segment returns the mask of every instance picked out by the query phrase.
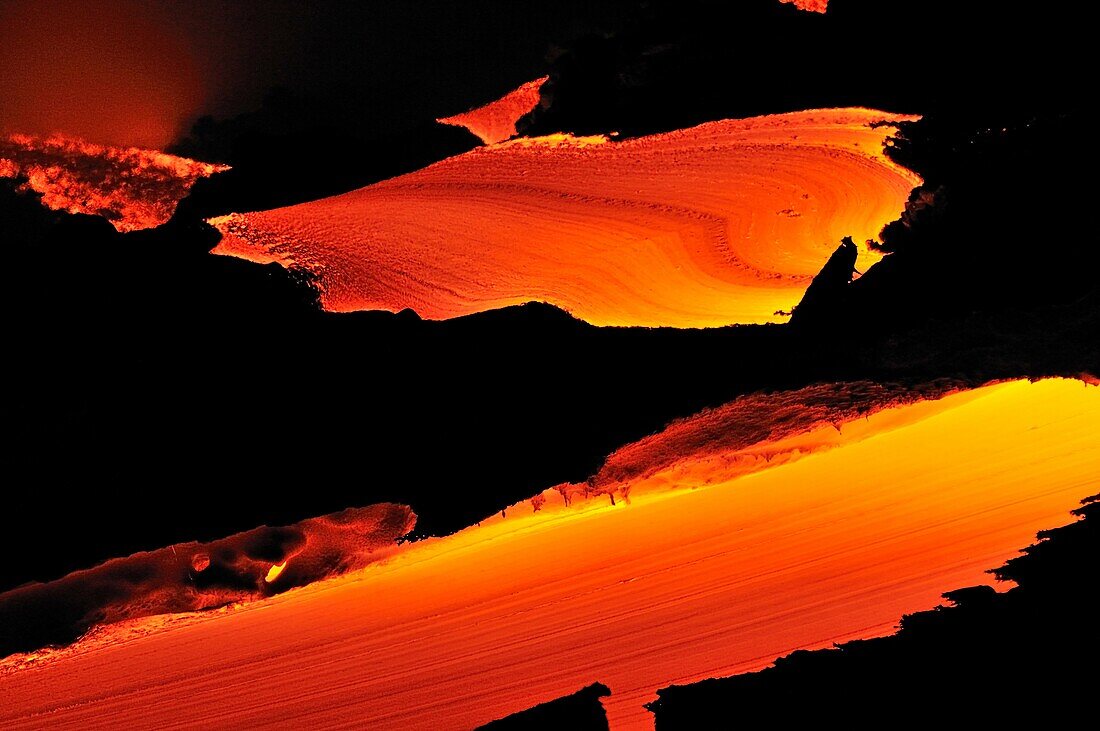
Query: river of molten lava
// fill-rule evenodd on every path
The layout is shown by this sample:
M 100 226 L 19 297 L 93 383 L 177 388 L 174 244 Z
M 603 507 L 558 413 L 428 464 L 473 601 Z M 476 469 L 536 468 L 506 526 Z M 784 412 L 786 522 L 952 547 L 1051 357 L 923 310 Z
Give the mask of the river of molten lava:
M 1100 390 L 1072 380 L 1008 383 L 882 410 L 848 423 L 820 425 L 784 439 L 787 458 L 748 473 L 736 461 L 688 459 L 704 468 L 638 476 L 629 501 L 596 497 L 566 506 L 551 493 L 536 513 L 525 503 L 452 537 L 416 543 L 385 563 L 232 611 L 165 619 L 139 630 L 107 632 L 55 657 L 0 666 L 0 725 L 7 728 L 352 726 L 376 729 L 467 729 L 600 680 L 614 691 L 605 701 L 613 729 L 645 728 L 652 719 L 642 707 L 659 687 L 760 668 L 782 653 L 890 632 L 902 614 L 935 606 L 945 590 L 991 581 L 987 573 L 1033 540 L 1037 531 L 1066 523 L 1078 500 L 1094 492 L 1100 468 Z
M 428 319 L 444 319 L 530 301 L 546 301 L 596 325 L 701 327 L 777 321 L 779 310 L 790 310 L 845 235 L 859 242 L 875 238 L 884 224 L 897 218 L 919 177 L 888 160 L 882 149 L 892 127 L 873 123 L 914 118 L 865 109 L 830 109 L 709 123 L 694 128 L 618 142 L 602 137 L 577 138 L 566 135 L 517 140 L 481 148 L 400 177 L 339 196 L 272 211 L 225 216 L 212 220 L 224 237 L 214 252 L 304 268 L 318 274 L 324 307 L 334 311 L 412 309 Z M 861 268 L 877 258 L 865 249 Z

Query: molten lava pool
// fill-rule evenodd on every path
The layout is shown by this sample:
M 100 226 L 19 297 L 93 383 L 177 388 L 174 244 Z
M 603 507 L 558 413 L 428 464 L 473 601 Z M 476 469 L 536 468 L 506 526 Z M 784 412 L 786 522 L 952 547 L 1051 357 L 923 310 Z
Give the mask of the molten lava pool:
M 986 573 L 1033 541 L 1037 531 L 1067 523 L 1078 500 L 1095 492 L 1100 466 L 1100 389 L 1069 380 L 1006 383 L 881 410 L 847 423 L 818 424 L 771 446 L 759 444 L 755 472 L 737 460 L 688 458 L 696 468 L 638 474 L 629 502 L 600 496 L 566 505 L 550 496 L 536 513 L 527 502 L 450 538 L 425 541 L 365 570 L 230 611 L 144 620 L 145 625 L 109 628 L 68 651 L 0 662 L 0 726 L 7 728 L 219 728 L 352 727 L 378 729 L 466 729 L 601 680 L 613 691 L 605 703 L 614 729 L 646 728 L 653 721 L 642 706 L 659 687 L 760 668 L 781 653 L 890 632 L 902 614 L 932 607 L 945 590 L 991 581 Z
M 324 308 L 334 311 L 413 309 L 428 319 L 445 319 L 529 301 L 546 301 L 596 325 L 701 327 L 777 321 L 779 310 L 790 310 L 845 235 L 865 242 L 898 216 L 919 177 L 889 160 L 882 149 L 892 124 L 912 117 L 864 109 L 831 109 L 708 123 L 694 128 L 618 142 L 602 137 L 557 136 L 515 140 L 474 150 L 415 172 L 335 197 L 266 212 L 230 215 L 212 220 L 224 237 L 214 252 L 306 269 L 318 275 Z M 860 266 L 867 267 L 877 256 L 865 249 Z

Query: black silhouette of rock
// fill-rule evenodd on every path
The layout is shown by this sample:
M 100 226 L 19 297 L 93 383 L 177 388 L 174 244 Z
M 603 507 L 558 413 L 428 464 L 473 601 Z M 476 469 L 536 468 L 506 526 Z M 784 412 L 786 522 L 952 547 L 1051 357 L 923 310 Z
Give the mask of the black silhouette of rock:
M 609 727 L 604 709 L 599 699 L 611 695 L 610 689 L 601 683 L 594 683 L 571 695 L 541 704 L 479 727 L 479 731 L 557 731 L 563 729 L 574 731 L 607 731 Z
M 551 59 L 548 83 L 543 87 L 543 103 L 524 120 L 528 135 L 563 131 L 596 135 L 612 131 L 631 136 L 676 129 L 713 120 L 825 107 L 852 106 L 999 122 L 1008 117 L 1023 121 L 1037 114 L 1084 110 L 1081 72 L 1088 64 L 1089 35 L 1067 7 L 962 5 L 952 0 L 927 0 L 918 10 L 908 3 L 883 3 L 878 0 L 831 0 L 826 14 L 806 13 L 774 0 L 741 0 L 735 5 L 719 0 L 643 0 L 614 33 L 592 33 L 562 47 Z M 1026 43 L 1029 53 L 1019 53 L 1020 43 Z M 992 34 L 991 22 L 1001 30 Z
M 793 328 L 814 326 L 827 330 L 848 325 L 841 319 L 845 313 L 850 283 L 854 275 L 858 249 L 850 237 L 845 237 L 839 246 L 809 285 L 801 301 L 794 309 L 790 323 Z

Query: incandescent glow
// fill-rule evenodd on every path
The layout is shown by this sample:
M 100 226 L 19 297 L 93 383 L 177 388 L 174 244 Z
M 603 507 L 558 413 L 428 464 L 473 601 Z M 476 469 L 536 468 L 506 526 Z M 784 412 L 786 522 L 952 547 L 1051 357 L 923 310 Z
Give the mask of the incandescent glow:
M 272 565 L 265 577 L 265 583 L 273 583 L 282 573 L 286 566 L 287 562 L 284 561 L 280 564 Z
M 544 77 L 526 83 L 499 99 L 459 115 L 438 119 L 438 123 L 464 127 L 486 144 L 493 144 L 507 140 L 517 134 L 516 125 L 520 118 L 532 111 L 539 104 L 541 88 L 550 77 Z
M 599 495 L 618 496 L 627 500 L 641 490 L 666 489 L 669 485 L 704 484 L 718 472 L 727 478 L 768 468 L 808 453 L 829 449 L 859 437 L 866 426 L 861 417 L 876 413 L 876 428 L 882 428 L 892 421 L 904 422 L 940 408 L 936 400 L 960 388 L 951 382 L 938 382 L 904 389 L 863 381 L 812 386 L 789 392 L 746 395 L 724 405 L 673 422 L 659 432 L 616 450 L 609 455 L 598 472 L 583 483 L 558 485 L 554 489 L 567 501 Z M 545 503 L 548 493 L 537 496 Z
M 792 4 L 799 9 L 810 12 L 823 13 L 827 12 L 828 0 L 780 0 L 781 3 Z
M 121 232 L 154 227 L 166 222 L 197 180 L 228 169 L 228 166 L 200 162 L 153 150 L 110 147 L 92 144 L 79 139 L 57 135 L 43 139 L 25 135 L 0 137 L 0 177 L 26 177 L 23 187 L 41 194 L 43 204 L 54 210 L 103 216 Z
M 889 161 L 882 148 L 892 128 L 871 123 L 914 118 L 864 109 L 831 109 L 710 123 L 686 130 L 617 142 L 601 137 L 574 138 L 568 135 L 516 140 L 477 149 L 416 172 L 335 197 L 272 211 L 224 216 L 211 221 L 224 235 L 214 253 L 307 269 L 318 275 L 324 308 L 334 311 L 413 309 L 427 319 L 445 319 L 530 301 L 546 301 L 596 325 L 700 327 L 777 321 L 776 310 L 790 310 L 845 235 L 865 242 L 898 216 L 919 176 Z M 875 260 L 873 252 L 863 251 L 861 267 Z
M 1006 383 L 873 411 L 863 407 L 881 399 L 872 393 L 850 410 L 841 389 L 830 406 L 821 391 L 781 395 L 783 410 L 801 402 L 820 414 L 793 431 L 763 412 L 774 426 L 741 428 L 743 437 L 719 438 L 737 422 L 728 412 L 678 423 L 654 443 L 656 469 L 617 471 L 633 484 L 629 501 L 598 496 L 566 506 L 558 491 L 547 491 L 538 511 L 522 505 L 446 539 L 420 541 L 354 575 L 306 587 L 232 612 L 163 619 L 87 640 L 70 652 L 40 659 L 12 658 L 0 665 L 0 726 L 27 728 L 281 727 L 290 716 L 302 727 L 352 726 L 379 729 L 466 729 L 566 694 L 598 678 L 613 690 L 604 701 L 613 730 L 645 728 L 653 722 L 643 707 L 660 687 L 756 669 L 796 649 L 888 633 L 903 614 L 936 606 L 943 591 L 990 581 L 987 572 L 1033 541 L 1037 531 L 1064 524 L 1080 499 L 1093 493 L 1100 468 L 1100 389 L 1070 380 Z M 774 433 L 755 443 L 756 470 L 726 457 L 733 448 L 744 456 L 756 432 Z M 690 446 L 678 462 L 660 447 L 672 443 Z M 641 455 L 631 452 L 616 464 L 637 464 Z

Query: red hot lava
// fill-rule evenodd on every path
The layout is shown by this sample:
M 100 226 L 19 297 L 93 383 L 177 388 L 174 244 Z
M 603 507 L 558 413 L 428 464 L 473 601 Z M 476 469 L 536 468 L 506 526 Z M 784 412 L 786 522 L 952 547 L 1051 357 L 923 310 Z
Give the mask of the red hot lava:
M 102 216 L 107 219 L 121 232 L 155 227 L 166 222 L 197 180 L 227 170 L 228 166 L 195 161 L 154 150 L 101 146 L 73 138 L 56 135 L 46 138 L 14 134 L 0 137 L 0 178 L 27 178 L 20 188 L 41 194 L 43 204 L 54 210 Z
M 802 10 L 810 12 L 823 13 L 827 12 L 828 0 L 780 0 L 781 3 L 792 4 Z
M 550 77 L 543 77 L 523 85 L 499 99 L 459 115 L 438 119 L 438 123 L 464 127 L 488 145 L 508 140 L 517 134 L 516 126 L 519 119 L 530 112 L 539 104 L 541 88 Z

